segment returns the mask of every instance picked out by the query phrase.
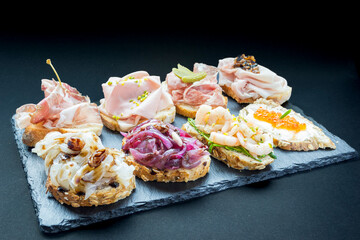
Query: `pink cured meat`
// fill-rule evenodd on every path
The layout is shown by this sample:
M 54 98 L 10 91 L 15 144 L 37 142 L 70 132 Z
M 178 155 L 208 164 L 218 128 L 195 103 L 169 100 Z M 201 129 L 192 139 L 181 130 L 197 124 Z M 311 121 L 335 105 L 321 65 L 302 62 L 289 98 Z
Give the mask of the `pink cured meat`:
M 251 98 L 256 99 L 261 97 L 266 98 L 270 97 L 274 95 L 284 94 L 284 97 L 280 99 L 280 104 L 281 104 L 289 99 L 290 95 L 284 93 L 291 92 L 291 88 L 287 85 L 287 81 L 282 77 L 273 72 L 267 68 L 258 64 L 260 72 L 259 74 L 244 70 L 240 68 L 233 68 L 235 58 L 226 58 L 220 60 L 218 65 L 219 75 L 219 85 L 222 86 L 227 85 L 225 86 L 231 87 L 232 91 L 241 99 L 246 99 Z
M 73 99 L 71 100 L 75 103 L 78 102 L 82 102 L 87 101 L 87 100 L 86 96 L 81 95 L 81 94 L 76 88 L 72 87 L 66 83 L 64 83 L 62 82 L 61 84 L 63 88 L 63 90 L 66 90 L 67 95 Z M 54 80 L 43 79 L 42 82 L 41 86 L 41 90 L 44 91 L 45 98 L 49 96 L 55 89 L 59 84 L 59 83 Z
M 198 106 L 204 104 L 212 106 L 219 106 L 226 107 L 226 103 L 222 95 L 222 91 L 221 87 L 217 83 L 216 75 L 218 70 L 214 67 L 201 63 L 195 63 L 194 66 L 193 72 L 199 72 L 204 71 L 208 74 L 203 80 L 197 81 L 193 83 L 185 83 L 178 77 L 172 72 L 168 73 L 166 79 L 168 90 L 172 98 L 175 103 L 185 103 L 194 106 Z
M 68 127 L 74 127 L 81 124 L 91 123 L 102 124 L 99 112 L 97 108 L 96 104 L 91 104 L 88 97 L 84 96 L 74 88 L 65 83 L 60 84 L 54 80 L 42 79 L 41 89 L 44 91 L 45 98 L 36 105 L 34 104 L 26 104 L 18 108 L 16 112 L 18 116 L 19 124 L 23 129 L 30 124 L 36 124 L 42 122 L 44 127 L 51 129 L 53 128 Z M 28 119 L 25 121 L 21 121 L 24 119 Z
M 111 77 L 106 83 L 102 84 L 104 98 L 99 110 L 110 116 L 117 116 L 121 122 L 131 125 L 136 125 L 138 120 L 142 118 L 150 119 L 155 117 L 157 113 L 173 106 L 173 102 L 170 96 L 164 90 L 161 86 L 160 77 L 158 76 L 151 76 L 145 71 L 136 71 L 121 78 L 117 77 Z M 147 97 L 145 97 L 140 101 L 141 96 L 144 96 L 145 92 L 147 92 Z

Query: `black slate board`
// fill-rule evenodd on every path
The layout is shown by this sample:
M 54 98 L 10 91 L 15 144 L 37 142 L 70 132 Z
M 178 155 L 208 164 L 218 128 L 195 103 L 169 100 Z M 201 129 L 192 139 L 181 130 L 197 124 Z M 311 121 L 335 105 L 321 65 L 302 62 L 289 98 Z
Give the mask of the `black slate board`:
M 322 126 L 309 117 L 315 124 L 322 128 L 324 132 L 337 146 L 336 150 L 320 150 L 309 152 L 292 152 L 275 149 L 276 161 L 262 171 L 240 171 L 229 168 L 223 163 L 213 159 L 209 173 L 205 177 L 193 182 L 183 183 L 168 183 L 146 182 L 136 178 L 136 189 L 129 197 L 114 204 L 107 206 L 75 208 L 59 204 L 50 194 L 46 194 L 45 184 L 46 178 L 43 160 L 35 154 L 31 153 L 31 149 L 24 145 L 21 140 L 23 130 L 16 129 L 13 116 L 12 122 L 15 138 L 29 185 L 31 194 L 41 230 L 48 233 L 54 233 L 134 213 L 202 196 L 227 189 L 282 176 L 355 158 L 359 154 L 343 140 L 329 132 Z M 118 133 L 112 132 L 104 127 L 101 137 L 104 146 L 121 149 L 122 136 Z M 242 106 L 229 98 L 228 107 L 233 114 L 237 115 Z M 187 119 L 177 114 L 174 125 L 180 128 Z M 291 108 L 304 115 L 302 110 L 288 102 L 284 107 Z

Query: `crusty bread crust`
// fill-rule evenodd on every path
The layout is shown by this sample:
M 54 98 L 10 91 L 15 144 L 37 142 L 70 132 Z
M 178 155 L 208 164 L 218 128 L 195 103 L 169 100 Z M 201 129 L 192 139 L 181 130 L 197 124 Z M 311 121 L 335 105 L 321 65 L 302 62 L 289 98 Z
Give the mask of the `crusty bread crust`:
M 249 170 L 259 170 L 263 169 L 274 161 L 274 159 L 268 156 L 261 159 L 261 162 L 251 158 L 243 154 L 234 151 L 228 150 L 222 147 L 214 147 L 211 154 L 213 157 L 225 163 L 229 167 L 240 170 L 246 169 Z M 206 139 L 201 136 L 189 123 L 183 125 L 182 129 L 205 144 L 207 144 Z
M 194 106 L 184 103 L 177 103 L 179 104 L 175 104 L 176 108 L 176 113 L 186 117 L 195 118 L 197 112 L 200 107 L 200 105 L 196 106 Z M 228 99 L 227 97 L 223 96 L 225 104 L 226 105 L 227 105 Z M 213 108 L 215 108 L 214 106 Z
M 117 121 L 111 117 L 101 112 L 100 113 L 100 114 L 103 124 L 109 129 L 113 131 L 117 131 L 121 132 L 120 131 L 124 132 L 124 129 L 120 128 L 120 127 Z M 142 121 L 138 122 L 141 123 L 141 122 Z
M 327 148 L 336 149 L 335 143 L 331 142 L 331 144 L 325 144 L 321 142 L 314 141 L 314 139 L 308 139 L 304 141 L 301 142 L 297 141 L 298 142 L 293 141 L 289 141 L 278 139 L 274 139 L 274 145 L 284 150 L 293 151 L 309 151 L 316 150 L 320 148 Z
M 43 123 L 39 123 L 37 124 L 31 124 L 25 128 L 22 138 L 23 143 L 28 146 L 30 147 L 34 147 L 36 143 L 43 139 L 48 133 L 54 131 L 58 131 L 62 133 L 77 132 L 84 131 L 84 132 L 88 131 L 92 131 L 98 135 L 98 136 L 101 135 L 102 129 L 102 125 L 91 126 L 83 128 L 82 127 L 70 128 L 58 128 L 50 129 L 46 128 L 41 124 Z
M 100 112 L 100 114 L 103 124 L 112 131 L 127 132 L 132 129 L 131 128 L 125 127 L 120 126 L 116 120 L 110 116 L 102 112 Z M 162 121 L 166 123 L 172 123 L 175 119 L 176 111 L 175 106 L 170 107 L 159 112 L 158 112 L 154 118 L 155 119 Z M 149 119 L 141 119 L 138 124 L 147 120 Z
M 48 128 L 43 127 L 41 123 L 37 123 L 39 124 L 32 124 L 25 128 L 22 138 L 23 143 L 26 145 L 30 147 L 34 147 L 36 143 L 44 138 L 48 133 L 52 131 L 51 129 L 46 129 Z M 59 129 L 55 129 L 56 132 Z
M 255 101 L 253 98 L 244 99 L 240 99 L 240 98 L 236 96 L 235 92 L 231 89 L 232 88 L 225 85 L 222 85 L 221 87 L 226 94 L 235 100 L 239 103 L 251 103 Z
M 231 87 L 224 85 L 221 86 L 221 87 L 226 94 L 235 100 L 239 103 L 251 103 L 255 102 L 258 98 L 257 99 L 251 98 L 244 99 L 240 99 L 236 94 L 231 88 Z M 275 102 L 280 103 L 284 102 L 281 100 L 283 99 L 287 99 L 290 97 L 292 90 L 292 89 L 290 86 L 287 91 L 281 94 L 276 94 L 268 97 L 267 99 L 272 100 Z
M 316 150 L 320 148 L 326 149 L 324 148 L 336 149 L 336 145 L 332 142 L 330 138 L 327 137 L 319 127 L 315 126 L 312 122 L 301 115 L 297 113 L 298 118 L 302 119 L 307 125 L 315 129 L 315 130 L 320 137 L 310 137 L 302 141 L 295 139 L 290 141 L 283 139 L 277 139 L 276 136 L 273 136 L 275 146 L 280 148 L 284 150 L 299 151 L 303 151 Z M 288 110 L 284 108 L 277 103 L 273 101 L 264 99 L 259 99 L 252 104 L 263 104 L 272 108 L 280 106 L 284 111 Z M 246 115 L 247 111 L 246 110 L 248 106 L 240 110 L 240 115 Z
M 176 113 L 186 117 L 195 118 L 197 112 L 200 106 L 201 105 L 195 106 L 184 103 L 174 103 L 176 108 Z M 168 89 L 166 81 L 165 81 L 162 83 L 162 87 L 168 92 Z M 224 101 L 226 106 L 228 102 L 228 98 L 225 96 L 223 96 Z
M 197 167 L 190 169 L 181 168 L 174 170 L 162 170 L 155 168 L 151 168 L 137 163 L 131 155 L 127 155 L 125 158 L 125 163 L 135 166 L 134 175 L 140 178 L 145 181 L 169 182 L 183 182 L 194 181 L 206 175 L 209 171 L 210 167 L 211 159 L 209 155 L 204 156 L 201 160 L 201 163 Z
M 117 187 L 109 185 L 101 189 L 97 190 L 91 195 L 90 195 L 88 199 L 84 199 L 86 194 L 81 194 L 77 193 L 73 190 L 65 191 L 60 188 L 52 183 L 49 175 L 46 183 L 46 190 L 52 194 L 56 200 L 63 204 L 71 205 L 73 207 L 86 207 L 102 205 L 106 205 L 114 203 L 129 196 L 135 187 L 135 177 L 132 178 L 128 187 L 126 187 L 120 183 L 120 181 L 116 179 L 114 181 L 120 184 Z
M 184 103 L 180 104 L 175 104 L 176 108 L 177 115 L 178 114 L 186 117 L 195 118 L 197 110 L 199 109 L 199 106 L 192 106 Z

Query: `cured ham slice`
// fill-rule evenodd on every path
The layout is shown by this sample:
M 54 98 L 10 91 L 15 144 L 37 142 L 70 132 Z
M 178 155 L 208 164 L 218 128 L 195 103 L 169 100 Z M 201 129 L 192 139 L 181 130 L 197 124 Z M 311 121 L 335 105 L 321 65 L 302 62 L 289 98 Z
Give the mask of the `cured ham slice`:
M 100 112 L 116 120 L 119 125 L 121 126 L 120 129 L 129 129 L 137 125 L 142 120 L 156 118 L 159 113 L 163 111 L 174 107 L 174 105 L 170 95 L 161 87 L 160 76 L 151 76 L 145 71 L 138 71 L 129 74 L 121 78 L 119 77 L 110 77 L 107 82 L 102 84 L 104 99 L 100 100 L 101 105 L 99 106 Z
M 287 81 L 282 77 L 263 66 L 256 64 L 257 71 L 250 71 L 234 65 L 236 59 L 230 57 L 219 60 L 218 68 L 219 72 L 219 84 L 227 93 L 230 91 L 234 94 L 239 102 L 252 102 L 259 98 L 271 99 L 281 104 L 288 100 L 291 94 L 291 87 L 287 86 Z
M 31 116 L 30 114 L 36 111 L 36 105 L 34 104 L 25 104 L 18 108 L 17 108 L 15 116 L 16 123 L 17 127 L 21 129 L 25 128 L 29 125 L 31 124 Z
M 205 104 L 215 107 L 216 106 L 221 106 L 226 107 L 226 101 L 223 97 L 221 87 L 217 83 L 216 74 L 217 76 L 217 68 L 212 66 L 207 65 L 202 63 L 195 63 L 193 71 L 195 73 L 203 71 L 207 73 L 206 77 L 198 81 L 191 83 L 185 83 L 177 76 L 172 72 L 168 73 L 166 77 L 166 81 L 168 90 L 175 104 L 179 104 L 184 103 L 193 106 L 199 106 Z
M 42 123 L 42 126 L 49 129 L 61 128 L 78 127 L 79 125 L 94 124 L 102 126 L 102 122 L 96 104 L 91 104 L 90 100 L 87 96 L 83 96 L 77 89 L 72 87 L 65 83 L 60 83 L 52 80 L 42 79 L 41 89 L 44 91 L 45 98 L 37 104 L 26 104 L 20 107 L 16 111 L 16 115 L 15 117 L 18 128 L 25 128 L 32 124 Z

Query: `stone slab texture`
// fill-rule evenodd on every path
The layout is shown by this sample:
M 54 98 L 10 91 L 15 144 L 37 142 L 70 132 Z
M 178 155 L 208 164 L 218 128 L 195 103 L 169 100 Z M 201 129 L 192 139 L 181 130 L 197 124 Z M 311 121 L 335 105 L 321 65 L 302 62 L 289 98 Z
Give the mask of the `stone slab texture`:
M 144 182 L 140 179 L 136 178 L 136 188 L 130 196 L 113 204 L 106 206 L 75 208 L 66 205 L 62 205 L 54 199 L 51 195 L 46 193 L 45 185 L 46 179 L 43 159 L 32 153 L 30 148 L 23 144 L 21 140 L 23 131 L 15 127 L 14 117 L 11 119 L 15 138 L 26 175 L 36 214 L 38 218 L 40 229 L 47 233 L 54 233 L 69 230 L 81 226 L 87 225 L 146 210 L 207 195 L 216 192 L 282 176 L 356 158 L 359 154 L 343 140 L 329 132 L 321 125 L 315 122 L 311 117 L 305 116 L 302 110 L 287 102 L 284 107 L 293 109 L 311 120 L 325 132 L 337 146 L 336 150 L 321 150 L 306 152 L 293 152 L 275 149 L 276 160 L 264 170 L 256 171 L 239 171 L 228 167 L 223 163 L 213 158 L 209 173 L 204 177 L 193 182 L 183 183 L 168 183 Z M 119 133 L 110 131 L 104 127 L 101 137 L 104 146 L 120 149 L 122 137 Z M 228 107 L 233 115 L 237 115 L 240 109 L 245 106 L 229 99 Z M 177 115 L 173 124 L 179 128 L 186 122 L 187 118 Z

